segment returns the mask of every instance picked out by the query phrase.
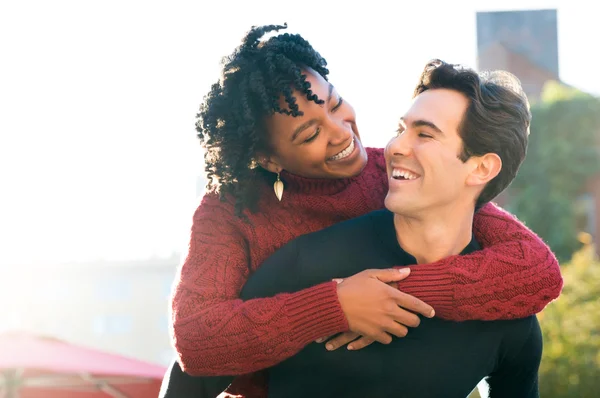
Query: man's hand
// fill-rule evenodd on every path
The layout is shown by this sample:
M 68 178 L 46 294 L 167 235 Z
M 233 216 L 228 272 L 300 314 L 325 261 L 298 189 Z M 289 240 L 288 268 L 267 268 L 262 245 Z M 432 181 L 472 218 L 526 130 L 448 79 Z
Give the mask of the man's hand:
M 359 340 L 351 344 L 353 350 L 365 347 L 375 341 L 388 345 L 392 340 L 392 335 L 399 337 L 404 337 L 408 331 L 407 327 L 417 327 L 420 322 L 416 312 L 430 318 L 434 316 L 433 308 L 420 300 L 402 292 L 387 284 L 399 281 L 407 277 L 411 271 L 409 267 L 399 269 L 367 270 L 343 280 L 338 280 L 338 298 L 348 321 L 350 331 L 355 334 L 345 333 L 327 343 L 337 348 L 362 336 Z

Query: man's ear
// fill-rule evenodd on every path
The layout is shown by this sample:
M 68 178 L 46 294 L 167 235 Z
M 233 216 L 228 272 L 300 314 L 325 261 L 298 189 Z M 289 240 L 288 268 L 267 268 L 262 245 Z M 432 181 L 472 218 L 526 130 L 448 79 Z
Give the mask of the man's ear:
M 475 186 L 480 185 L 484 185 L 486 184 L 498 175 L 502 167 L 502 160 L 496 153 L 489 153 L 482 156 L 472 157 L 468 161 L 473 163 L 473 167 L 467 178 L 467 185 Z

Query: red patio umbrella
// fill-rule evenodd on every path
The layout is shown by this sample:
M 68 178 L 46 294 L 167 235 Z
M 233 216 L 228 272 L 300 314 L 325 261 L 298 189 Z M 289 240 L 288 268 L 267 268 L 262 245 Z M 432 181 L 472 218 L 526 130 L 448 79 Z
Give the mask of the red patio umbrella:
M 166 369 L 163 367 L 75 345 L 52 338 L 42 337 L 24 333 L 0 333 L 0 398 L 154 398 L 158 396 L 162 379 Z

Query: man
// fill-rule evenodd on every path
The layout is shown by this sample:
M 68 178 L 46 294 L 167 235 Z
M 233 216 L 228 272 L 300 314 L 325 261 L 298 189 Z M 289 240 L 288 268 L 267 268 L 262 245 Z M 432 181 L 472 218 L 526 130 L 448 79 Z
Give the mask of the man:
M 473 216 L 477 208 L 491 200 L 510 184 L 526 154 L 530 119 L 528 102 L 515 77 L 502 71 L 484 75 L 436 60 L 427 65 L 415 90 L 414 102 L 401 121 L 397 136 L 390 141 L 385 152 L 389 185 L 385 210 L 375 212 L 296 239 L 283 247 L 265 262 L 249 280 L 242 292 L 242 298 L 266 297 L 282 292 L 292 292 L 330 279 L 355 275 L 341 280 L 337 288 L 340 299 L 354 288 L 359 279 L 374 278 L 375 270 L 364 270 L 365 263 L 375 269 L 435 262 L 444 258 L 472 252 L 480 249 L 473 237 Z M 542 349 L 540 328 L 535 317 L 511 321 L 453 323 L 437 319 L 421 318 L 419 328 L 410 330 L 404 339 L 392 338 L 389 345 L 374 344 L 358 351 L 345 350 L 327 351 L 319 344 L 311 344 L 296 355 L 269 370 L 269 397 L 466 397 L 483 377 L 487 377 L 491 397 L 538 397 L 537 375 Z M 388 308 L 373 308 L 372 311 L 394 311 L 393 296 L 401 293 L 390 287 L 390 304 Z M 445 281 L 437 281 L 432 289 L 443 289 Z M 356 325 L 349 324 L 350 331 L 360 333 Z M 464 277 L 469 279 L 469 271 L 465 270 Z

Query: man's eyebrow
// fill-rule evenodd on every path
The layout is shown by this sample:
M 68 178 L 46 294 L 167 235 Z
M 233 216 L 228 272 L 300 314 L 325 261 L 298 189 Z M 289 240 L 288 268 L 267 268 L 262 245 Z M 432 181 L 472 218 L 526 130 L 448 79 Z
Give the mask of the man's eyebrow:
M 419 127 L 428 127 L 435 131 L 437 133 L 444 135 L 444 132 L 436 125 L 434 123 L 424 119 L 419 119 L 412 121 L 411 126 L 412 127 L 414 128 Z M 403 116 L 400 120 L 400 125 L 403 127 L 407 126 L 406 125 L 406 121 Z

